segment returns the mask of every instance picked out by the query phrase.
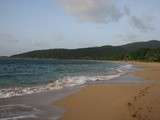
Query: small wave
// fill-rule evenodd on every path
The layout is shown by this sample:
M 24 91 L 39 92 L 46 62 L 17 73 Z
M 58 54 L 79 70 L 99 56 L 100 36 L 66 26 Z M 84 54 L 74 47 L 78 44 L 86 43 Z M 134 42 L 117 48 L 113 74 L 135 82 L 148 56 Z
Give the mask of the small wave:
M 56 86 L 67 87 L 72 87 L 78 85 L 82 85 L 89 81 L 90 82 L 95 81 L 110 80 L 121 76 L 122 75 L 126 74 L 127 73 L 131 70 L 133 66 L 129 64 L 125 64 L 127 65 L 122 65 L 119 67 L 113 70 L 117 71 L 115 72 L 117 73 L 106 75 L 101 75 L 97 76 L 99 75 L 93 76 L 67 76 L 60 80 L 57 80 L 57 82 Z
M 37 112 L 39 112 L 39 110 L 30 106 L 28 106 L 21 104 L 16 104 L 12 105 L 12 104 L 10 105 L 4 105 L 0 106 L 0 120 L 15 120 L 25 118 L 25 119 L 28 118 L 26 119 L 31 118 L 35 118 L 38 117 L 34 114 Z
M 0 98 L 6 98 L 16 96 L 21 96 L 23 95 L 36 93 L 49 91 L 50 90 L 56 90 L 61 89 L 65 87 L 70 87 L 83 85 L 88 82 L 96 81 L 109 80 L 119 77 L 125 74 L 131 70 L 133 66 L 129 64 L 125 65 L 121 65 L 120 67 L 113 69 L 113 70 L 117 71 L 114 74 L 94 76 L 67 76 L 61 79 L 55 81 L 55 82 L 47 84 L 47 85 L 32 87 L 19 87 L 4 89 L 0 89 Z
M 116 71 L 122 74 L 124 74 L 128 72 L 133 69 L 133 65 L 129 64 L 125 64 L 127 65 L 122 65 L 116 69 Z

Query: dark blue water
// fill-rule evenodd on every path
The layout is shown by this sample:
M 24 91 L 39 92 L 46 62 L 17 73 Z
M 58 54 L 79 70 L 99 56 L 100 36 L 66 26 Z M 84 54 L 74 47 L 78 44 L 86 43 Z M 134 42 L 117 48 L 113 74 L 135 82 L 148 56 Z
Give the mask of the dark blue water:
M 0 87 L 4 87 L 23 86 L 28 86 L 45 84 L 58 80 L 63 79 L 66 77 L 70 77 L 70 78 L 74 77 L 78 76 L 76 77 L 88 76 L 88 77 L 105 75 L 109 74 L 114 71 L 113 70 L 113 69 L 118 67 L 122 64 L 117 64 L 109 62 L 92 61 L 86 60 L 52 60 L 28 59 L 1 59 L 0 62 Z

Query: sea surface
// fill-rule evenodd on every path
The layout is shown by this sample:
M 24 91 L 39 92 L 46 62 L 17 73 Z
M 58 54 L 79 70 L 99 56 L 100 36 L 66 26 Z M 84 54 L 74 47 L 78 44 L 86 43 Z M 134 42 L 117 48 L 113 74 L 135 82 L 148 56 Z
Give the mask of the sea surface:
M 56 89 L 61 89 L 65 87 L 71 87 L 79 85 L 84 85 L 85 83 L 93 81 L 110 80 L 123 74 L 127 72 L 132 66 L 127 64 L 123 64 L 110 62 L 103 61 L 85 60 L 68 60 L 46 59 L 0 59 L 0 98 L 4 98 L 8 97 L 24 95 L 25 94 L 29 94 L 37 92 L 46 91 Z

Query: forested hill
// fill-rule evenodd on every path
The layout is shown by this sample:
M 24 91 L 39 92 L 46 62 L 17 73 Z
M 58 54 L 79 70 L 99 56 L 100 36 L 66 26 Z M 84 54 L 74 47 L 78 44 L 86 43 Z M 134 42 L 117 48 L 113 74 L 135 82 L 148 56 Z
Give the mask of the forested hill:
M 160 61 L 160 41 L 154 40 L 146 42 L 136 42 L 124 45 L 118 46 L 111 46 L 93 47 L 88 48 L 70 49 L 57 49 L 39 50 L 33 51 L 16 55 L 11 56 L 11 57 L 18 58 L 46 58 L 65 59 L 86 59 L 105 60 L 134 60 L 153 61 Z

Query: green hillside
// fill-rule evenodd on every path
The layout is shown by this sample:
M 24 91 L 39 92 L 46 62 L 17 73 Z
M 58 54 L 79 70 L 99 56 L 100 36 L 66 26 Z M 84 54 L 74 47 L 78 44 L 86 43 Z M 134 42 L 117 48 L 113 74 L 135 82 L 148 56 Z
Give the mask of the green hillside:
M 16 55 L 11 56 L 11 57 L 18 58 L 45 58 L 64 59 L 85 59 L 104 60 L 133 60 L 152 61 L 160 61 L 160 41 L 152 40 L 153 41 L 144 42 L 140 42 L 130 43 L 125 45 L 117 46 L 111 46 L 93 47 L 88 48 L 72 49 L 57 49 L 39 50 L 33 51 Z

